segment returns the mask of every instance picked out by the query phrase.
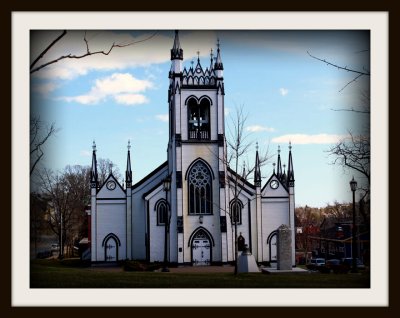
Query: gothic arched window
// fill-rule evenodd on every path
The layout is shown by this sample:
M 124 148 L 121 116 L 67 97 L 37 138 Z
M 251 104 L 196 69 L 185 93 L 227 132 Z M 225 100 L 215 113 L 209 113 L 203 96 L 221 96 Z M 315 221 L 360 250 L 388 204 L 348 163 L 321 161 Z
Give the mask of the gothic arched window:
M 207 166 L 202 162 L 198 160 L 192 167 L 188 175 L 189 201 L 189 214 L 212 214 L 212 177 L 210 172 Z
M 232 224 L 236 224 L 234 223 L 241 224 L 242 222 L 242 213 L 243 205 L 241 201 L 239 200 L 233 200 L 230 205 L 231 216 L 231 220 Z
M 208 99 L 204 97 L 198 104 L 195 98 L 191 98 L 188 103 L 188 121 L 189 139 L 209 139 L 210 133 L 210 120 L 209 116 L 210 108 L 210 103 Z
M 157 222 L 157 225 L 165 225 L 168 215 L 167 205 L 165 200 L 160 200 L 160 201 L 156 203 Z

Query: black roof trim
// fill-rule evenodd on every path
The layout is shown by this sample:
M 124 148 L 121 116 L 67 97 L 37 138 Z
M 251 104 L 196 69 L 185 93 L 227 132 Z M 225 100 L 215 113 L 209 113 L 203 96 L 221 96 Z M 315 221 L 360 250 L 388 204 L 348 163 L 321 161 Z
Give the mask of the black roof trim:
M 256 189 L 255 185 L 251 184 L 250 182 L 246 180 L 241 176 L 238 173 L 237 175 L 238 177 L 241 182 L 242 182 L 254 190 Z M 236 174 L 235 170 L 234 172 L 230 167 L 227 167 L 228 172 L 230 172 L 234 177 Z
M 161 185 L 162 185 L 163 181 L 162 179 L 159 183 L 158 183 L 153 187 L 142 195 L 143 200 L 148 194 L 150 194 L 152 192 Z
M 168 165 L 168 160 L 161 164 L 161 165 L 151 172 L 146 176 L 131 187 L 132 190 L 140 186 L 141 185 L 150 178 L 156 174 Z

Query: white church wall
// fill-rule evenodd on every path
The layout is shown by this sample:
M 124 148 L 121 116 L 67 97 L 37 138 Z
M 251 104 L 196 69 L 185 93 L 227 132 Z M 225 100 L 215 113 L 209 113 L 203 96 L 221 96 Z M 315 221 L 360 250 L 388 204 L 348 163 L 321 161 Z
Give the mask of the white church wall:
M 143 195 L 152 189 L 166 177 L 168 169 L 168 167 L 164 166 L 158 171 L 143 181 L 139 181 L 138 185 L 134 185 L 132 189 L 132 259 L 146 259 L 146 250 L 147 212 L 147 204 L 145 200 L 143 200 Z
M 122 260 L 126 259 L 126 201 L 112 200 L 106 200 L 102 201 L 98 200 L 97 205 L 97 261 L 105 261 L 105 253 L 104 246 L 101 245 L 104 239 L 108 234 L 112 233 L 117 236 L 122 246 L 118 246 L 118 259 Z
M 165 199 L 165 193 L 162 189 L 162 184 L 155 191 L 151 198 L 149 200 L 149 221 L 150 227 L 149 225 L 150 245 L 150 261 L 153 262 L 157 261 L 162 262 L 164 258 L 164 252 L 165 230 L 165 225 L 157 225 L 157 212 L 155 209 L 157 202 L 162 199 Z
M 280 225 L 284 224 L 289 225 L 289 202 L 288 198 L 276 199 L 268 199 L 262 198 L 262 231 L 261 235 L 262 249 L 262 261 L 269 261 L 269 247 L 267 243 L 268 236 L 274 231 L 277 230 Z

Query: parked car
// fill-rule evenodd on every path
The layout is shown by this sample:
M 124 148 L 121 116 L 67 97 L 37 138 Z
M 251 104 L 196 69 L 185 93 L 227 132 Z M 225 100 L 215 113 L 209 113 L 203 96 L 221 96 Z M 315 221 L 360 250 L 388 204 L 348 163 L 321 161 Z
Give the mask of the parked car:
M 361 269 L 361 270 L 365 269 L 365 265 L 363 263 L 360 259 L 356 258 L 357 269 Z M 352 266 L 352 258 L 343 258 L 342 261 L 343 264 L 345 264 L 351 268 Z
M 325 259 L 323 258 L 314 258 L 310 260 L 310 262 L 305 266 L 310 270 L 322 270 L 320 269 L 325 268 Z
M 326 268 L 327 268 L 329 272 L 338 273 L 346 273 L 349 271 L 350 267 L 346 264 L 342 263 L 342 261 L 338 259 L 331 259 L 326 261 Z

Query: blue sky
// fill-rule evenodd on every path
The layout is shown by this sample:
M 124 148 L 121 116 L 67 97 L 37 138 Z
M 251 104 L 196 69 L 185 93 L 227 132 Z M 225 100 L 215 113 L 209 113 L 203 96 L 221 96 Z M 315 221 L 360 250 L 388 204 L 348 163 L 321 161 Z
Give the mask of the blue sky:
M 283 162 L 287 164 L 288 142 L 291 140 L 296 184 L 296 205 L 323 206 L 334 201 L 351 202 L 349 182 L 353 175 L 332 164 L 326 151 L 338 140 L 348 135 L 349 130 L 357 134 L 369 134 L 369 122 L 367 116 L 333 109 L 356 109 L 362 106 L 362 93 L 369 90 L 369 77 L 363 77 L 340 91 L 355 75 L 337 69 L 311 58 L 307 52 L 337 64 L 360 70 L 369 66 L 369 32 L 361 31 L 197 31 L 182 30 L 179 35 L 184 53 L 184 66 L 189 67 L 199 51 L 202 65 L 207 67 L 210 62 L 210 49 L 216 50 L 216 41 L 220 39 L 222 60 L 224 65 L 226 119 L 241 105 L 248 116 L 246 127 L 252 141 L 257 141 L 263 149 L 269 149 L 270 155 L 275 155 L 280 144 Z M 46 147 L 46 155 L 43 165 L 60 171 L 68 164 L 91 165 L 91 143 L 96 140 L 98 157 L 111 159 L 124 173 L 126 164 L 127 141 L 132 141 L 131 153 L 134 184 L 166 160 L 168 131 L 167 104 L 168 75 L 174 31 L 159 31 L 151 40 L 131 46 L 116 49 L 108 56 L 97 55 L 78 60 L 64 60 L 31 75 L 31 113 L 39 114 L 42 120 L 55 123 L 59 130 L 55 138 L 51 139 Z M 92 49 L 107 49 L 112 42 L 125 43 L 145 38 L 155 31 L 90 31 L 86 36 Z M 84 31 L 71 31 L 47 54 L 46 59 L 69 53 L 85 52 Z M 58 35 L 59 31 L 35 31 L 31 38 L 31 59 Z M 277 161 L 275 156 L 262 170 L 266 182 L 272 171 L 272 162 Z M 249 153 L 249 160 L 253 160 L 254 153 Z M 363 178 L 354 174 L 361 184 Z

